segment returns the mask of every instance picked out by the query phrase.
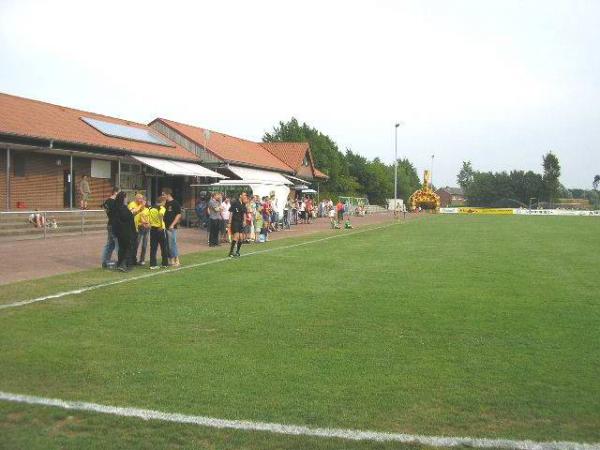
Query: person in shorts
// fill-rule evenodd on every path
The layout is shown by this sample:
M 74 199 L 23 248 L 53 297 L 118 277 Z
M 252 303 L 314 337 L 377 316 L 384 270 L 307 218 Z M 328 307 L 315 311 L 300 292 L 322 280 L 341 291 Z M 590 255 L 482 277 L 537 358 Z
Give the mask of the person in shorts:
M 88 202 L 91 196 L 91 190 L 89 182 L 87 175 L 83 175 L 82 179 L 80 183 L 79 190 L 81 199 L 80 204 L 80 209 L 88 209 Z
M 230 248 L 229 257 L 240 257 L 240 250 L 242 245 L 243 235 L 243 229 L 245 221 L 246 211 L 246 193 L 244 192 L 238 198 L 233 200 L 230 205 L 229 227 L 232 235 L 232 239 Z

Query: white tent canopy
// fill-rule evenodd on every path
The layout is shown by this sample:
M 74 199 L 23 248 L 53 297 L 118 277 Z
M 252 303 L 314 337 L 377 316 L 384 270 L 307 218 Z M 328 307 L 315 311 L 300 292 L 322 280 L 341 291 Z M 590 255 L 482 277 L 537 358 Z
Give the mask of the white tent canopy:
M 197 164 L 171 160 L 137 156 L 133 156 L 133 158 L 146 165 L 154 168 L 170 175 L 181 175 L 201 177 L 221 178 L 222 179 L 227 177 Z
M 281 185 L 291 185 L 293 183 L 279 173 L 264 170 L 230 165 L 228 168 L 236 175 L 240 177 L 245 183 L 250 184 Z
M 230 165 L 228 169 L 243 180 L 222 180 L 209 186 L 216 187 L 249 186 L 252 190 L 253 194 L 261 197 L 270 196 L 274 193 L 276 198 L 276 209 L 281 215 L 290 191 L 289 185 L 294 184 L 279 173 L 264 170 Z

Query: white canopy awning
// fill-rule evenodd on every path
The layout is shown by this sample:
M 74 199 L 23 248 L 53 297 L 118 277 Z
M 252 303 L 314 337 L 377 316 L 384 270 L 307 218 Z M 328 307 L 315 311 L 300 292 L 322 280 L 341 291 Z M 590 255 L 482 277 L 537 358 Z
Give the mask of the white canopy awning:
M 293 183 L 279 173 L 263 170 L 230 165 L 229 168 L 232 172 L 243 180 L 247 184 L 283 185 L 292 185 Z
M 303 185 L 307 185 L 311 184 L 307 181 L 300 178 L 289 175 L 285 175 L 285 177 L 289 179 L 295 183 L 299 183 Z
M 178 161 L 138 156 L 131 156 L 135 159 L 146 165 L 154 168 L 170 175 L 181 175 L 201 177 L 220 178 L 222 179 L 227 177 L 206 168 L 198 164 Z

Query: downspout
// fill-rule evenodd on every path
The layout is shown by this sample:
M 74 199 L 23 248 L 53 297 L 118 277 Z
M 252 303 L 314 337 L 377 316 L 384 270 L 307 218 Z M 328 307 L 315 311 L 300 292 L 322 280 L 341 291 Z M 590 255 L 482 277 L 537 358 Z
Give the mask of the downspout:
M 9 211 L 10 209 L 10 159 L 11 153 L 10 148 L 7 148 L 6 153 L 7 160 L 6 161 L 6 210 Z
M 73 210 L 73 191 L 74 187 L 73 170 L 73 155 L 71 152 L 70 157 L 70 162 L 69 183 L 69 208 Z
M 120 191 L 121 187 L 121 158 L 119 158 L 118 161 L 118 166 L 117 183 L 117 187 Z

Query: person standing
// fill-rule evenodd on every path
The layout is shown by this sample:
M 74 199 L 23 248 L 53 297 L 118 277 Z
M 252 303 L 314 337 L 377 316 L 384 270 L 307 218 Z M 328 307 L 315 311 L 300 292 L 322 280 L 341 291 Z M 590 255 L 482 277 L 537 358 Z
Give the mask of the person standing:
M 119 191 L 119 188 L 113 186 L 111 195 L 103 202 L 102 206 L 107 216 L 107 240 L 102 253 L 102 268 L 107 268 L 113 266 L 112 257 L 113 251 L 118 251 L 118 242 L 113 230 L 113 221 L 116 203 L 115 199 Z
M 336 205 L 337 219 L 338 223 L 342 223 L 343 222 L 344 210 L 345 206 L 343 202 L 340 200 L 338 200 L 338 202 Z
M 272 230 L 274 231 L 278 231 L 279 220 L 278 205 L 278 201 L 274 193 L 270 197 L 269 201 L 271 206 L 271 219 Z
M 83 175 L 79 188 L 80 196 L 81 200 L 80 201 L 80 209 L 87 209 L 89 199 L 91 195 L 91 191 L 89 181 L 87 175 Z
M 131 242 L 135 233 L 134 216 L 125 203 L 126 199 L 126 194 L 124 191 L 120 191 L 115 198 L 115 206 L 113 220 L 113 230 L 118 240 L 118 245 L 119 245 L 117 266 L 118 270 L 125 272 L 129 270 L 128 264 L 130 260 L 130 254 L 132 247 Z
M 230 214 L 229 212 L 230 204 L 230 199 L 226 196 L 221 204 L 221 222 L 222 242 L 228 242 L 228 226 Z
M 239 198 L 232 201 L 230 207 L 230 214 L 229 225 L 232 235 L 232 240 L 230 248 L 229 257 L 240 257 L 240 250 L 243 238 L 242 233 L 245 221 L 246 211 L 247 211 L 245 203 L 247 199 L 244 191 L 239 197 Z
M 166 247 L 166 240 L 164 218 L 166 210 L 164 206 L 165 201 L 164 197 L 159 197 L 156 202 L 148 211 L 148 219 L 150 227 L 150 269 L 153 270 L 158 269 L 156 256 L 158 247 L 160 247 L 161 255 L 161 267 L 168 267 L 168 251 Z
M 143 194 L 136 192 L 135 197 L 128 205 L 129 210 L 131 211 L 134 217 L 134 222 L 136 226 L 134 235 L 131 242 L 132 247 L 129 255 L 130 259 L 129 264 L 131 266 L 137 265 L 137 252 L 139 239 L 138 220 L 139 222 L 138 215 L 145 207 L 145 200 Z
M 150 228 L 149 221 L 149 209 L 144 198 L 142 205 L 135 216 L 134 221 L 136 226 L 137 236 L 135 247 L 134 260 L 139 265 L 145 265 L 145 258 L 146 254 Z M 141 250 L 139 259 L 136 259 L 140 245 L 141 243 Z
M 299 205 L 300 223 L 304 224 L 305 222 L 306 224 L 306 204 L 305 199 L 300 199 Z
M 221 214 L 221 199 L 219 193 L 214 193 L 211 198 L 208 204 L 209 220 L 209 247 L 214 247 L 219 245 L 219 237 Z
M 201 229 L 206 227 L 207 207 L 207 202 L 205 198 L 204 197 L 200 197 L 200 199 L 197 204 L 195 210 L 197 217 L 199 221 L 199 228 Z
M 178 249 L 177 244 L 177 228 L 180 221 L 182 212 L 181 206 L 173 197 L 171 188 L 164 188 L 162 191 L 162 196 L 164 196 L 166 200 L 165 207 L 166 211 L 164 216 L 169 254 L 169 264 L 175 266 L 180 266 Z
M 306 199 L 306 209 L 307 223 L 310 224 L 312 220 L 314 207 L 313 202 L 311 197 L 307 196 Z

